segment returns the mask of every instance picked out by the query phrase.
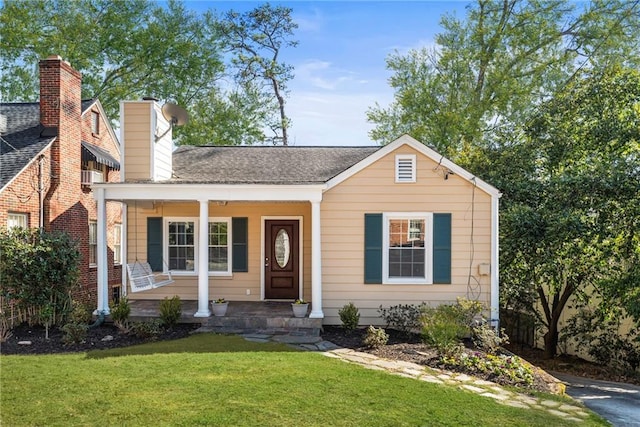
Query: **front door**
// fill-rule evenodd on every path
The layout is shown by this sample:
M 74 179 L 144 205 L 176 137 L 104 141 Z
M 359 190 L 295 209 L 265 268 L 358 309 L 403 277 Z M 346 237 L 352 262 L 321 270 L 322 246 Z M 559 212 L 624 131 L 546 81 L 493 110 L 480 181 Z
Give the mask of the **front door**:
M 265 299 L 295 299 L 299 297 L 299 220 L 278 219 L 265 221 L 265 294 Z

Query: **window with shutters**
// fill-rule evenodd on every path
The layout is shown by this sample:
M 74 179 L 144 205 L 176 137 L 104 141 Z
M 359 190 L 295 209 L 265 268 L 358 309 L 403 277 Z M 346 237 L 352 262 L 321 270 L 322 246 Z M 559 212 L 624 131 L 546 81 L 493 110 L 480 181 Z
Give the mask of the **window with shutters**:
M 432 246 L 432 213 L 384 213 L 383 218 L 383 283 L 400 283 L 404 284 L 417 283 L 432 283 L 432 264 L 431 260 Z
M 198 261 L 199 239 L 198 230 L 200 226 L 198 218 L 180 218 L 172 217 L 163 219 L 164 223 L 164 234 L 163 255 L 171 272 L 197 273 L 198 267 Z M 232 272 L 232 235 L 231 218 L 209 218 L 208 227 L 208 270 L 211 276 L 230 276 Z
M 416 155 L 395 155 L 395 183 L 412 183 L 416 182 Z

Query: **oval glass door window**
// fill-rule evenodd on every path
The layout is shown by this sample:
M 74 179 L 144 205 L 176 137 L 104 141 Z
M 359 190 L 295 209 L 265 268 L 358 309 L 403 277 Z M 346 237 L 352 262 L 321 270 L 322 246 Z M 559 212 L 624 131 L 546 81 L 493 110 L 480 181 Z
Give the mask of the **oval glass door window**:
M 288 233 L 285 229 L 280 229 L 277 234 L 275 240 L 275 257 L 276 261 L 280 268 L 284 268 L 288 263 L 290 255 L 290 241 Z

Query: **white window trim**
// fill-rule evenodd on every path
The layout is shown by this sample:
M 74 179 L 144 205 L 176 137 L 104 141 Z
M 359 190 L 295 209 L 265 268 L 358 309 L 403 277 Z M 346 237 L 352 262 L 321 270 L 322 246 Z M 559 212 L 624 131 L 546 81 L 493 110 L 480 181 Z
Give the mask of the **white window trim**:
M 209 271 L 209 276 L 226 277 L 232 277 L 232 267 L 233 263 L 232 256 L 232 218 L 228 217 L 209 217 L 208 221 L 209 223 L 216 222 L 223 222 L 227 223 L 227 271 Z M 206 245 L 209 247 L 211 245 Z
M 28 214 L 24 213 L 14 212 L 9 212 L 7 218 L 7 228 L 10 229 L 20 227 L 29 228 L 29 218 Z M 10 224 L 11 221 L 15 222 L 15 224 Z
M 180 270 L 171 270 L 171 275 L 182 276 L 198 276 L 199 244 L 199 217 L 163 217 L 163 272 L 168 273 L 169 252 L 168 239 L 168 228 L 169 222 L 194 222 L 194 271 Z M 209 217 L 207 222 L 227 222 L 228 226 L 228 269 L 224 272 L 217 272 L 209 271 L 207 275 L 218 277 L 230 277 L 233 275 L 232 270 L 232 217 Z M 207 248 L 209 246 L 207 241 Z
M 114 238 L 119 234 L 120 240 L 119 238 L 120 245 L 119 243 L 120 250 L 116 252 L 116 243 L 115 238 L 114 241 L 113 249 L 114 255 L 114 265 L 122 265 L 123 253 L 122 249 L 123 233 L 122 234 L 123 228 L 121 223 L 116 223 L 118 224 L 114 224 Z M 120 233 L 115 232 L 118 228 L 120 229 Z M 119 262 L 117 259 L 117 255 L 119 252 Z
M 382 264 L 383 284 L 433 284 L 433 259 L 432 255 L 433 251 L 433 213 L 420 212 L 416 213 L 400 212 L 388 212 L 383 214 L 383 255 Z M 421 219 L 425 220 L 425 242 L 424 246 L 425 254 L 425 278 L 389 278 L 389 221 L 393 219 L 407 220 L 416 219 Z
M 97 258 L 98 258 L 97 254 L 98 250 L 97 245 L 97 234 L 98 232 L 97 221 L 93 220 L 90 220 L 88 224 L 89 231 L 88 242 L 89 252 L 88 250 L 89 266 L 92 267 L 96 267 L 97 265 Z M 95 227 L 95 232 L 96 242 L 94 243 L 91 242 L 91 226 L 94 225 Z M 95 262 L 91 262 L 91 247 L 94 246 L 95 248 L 96 257 Z
M 395 156 L 395 183 L 415 183 L 417 178 L 417 159 L 415 154 L 399 154 Z M 411 177 L 408 179 L 401 179 L 399 173 L 399 163 L 404 160 L 411 160 Z

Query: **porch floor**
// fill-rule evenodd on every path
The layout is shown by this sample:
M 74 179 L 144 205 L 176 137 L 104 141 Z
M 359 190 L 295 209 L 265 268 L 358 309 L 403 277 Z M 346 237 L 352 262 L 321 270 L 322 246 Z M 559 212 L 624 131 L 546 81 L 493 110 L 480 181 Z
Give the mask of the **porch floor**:
M 294 317 L 290 302 L 272 301 L 260 301 L 256 302 L 240 301 L 230 301 L 226 315 L 222 317 L 213 316 L 206 318 L 194 317 L 198 307 L 198 301 L 192 300 L 181 300 L 182 307 L 181 322 L 186 323 L 200 323 L 204 331 L 223 333 L 249 333 L 310 335 L 318 336 L 322 327 L 322 319 L 298 318 Z M 131 308 L 130 319 L 135 321 L 148 320 L 160 317 L 160 300 L 134 300 L 130 302 Z

